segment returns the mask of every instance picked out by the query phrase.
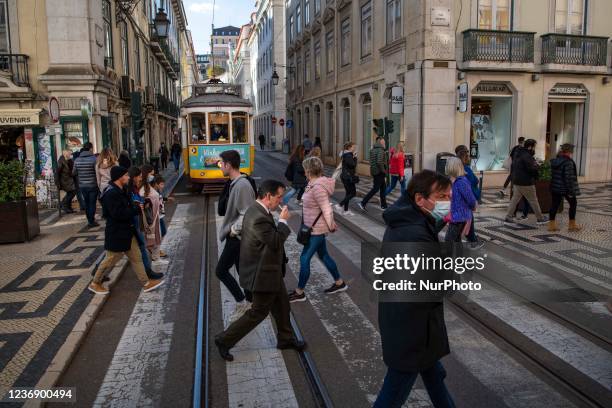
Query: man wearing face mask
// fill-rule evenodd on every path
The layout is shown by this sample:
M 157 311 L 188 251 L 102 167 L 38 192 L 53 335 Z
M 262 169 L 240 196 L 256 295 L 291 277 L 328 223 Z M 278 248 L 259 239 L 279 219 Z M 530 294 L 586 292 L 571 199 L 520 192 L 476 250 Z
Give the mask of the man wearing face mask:
M 526 199 L 536 215 L 538 225 L 542 225 L 548 223 L 548 218 L 543 215 L 540 208 L 536 193 L 535 182 L 538 176 L 538 170 L 539 166 L 534 157 L 535 153 L 536 141 L 532 139 L 527 139 L 524 143 L 523 147 L 519 147 L 513 156 L 511 172 L 513 188 L 513 195 L 509 205 L 505 221 L 508 222 L 514 222 L 514 214 L 517 206 L 522 197 Z
M 378 315 L 384 361 L 388 368 L 382 388 L 374 405 L 378 408 L 403 406 L 417 378 L 420 374 L 428 391 L 431 401 L 436 408 L 456 406 L 444 383 L 446 373 L 440 361 L 442 357 L 450 353 L 442 302 L 379 302 Z M 387 227 L 382 242 L 438 242 L 438 233 L 444 226 L 444 219 L 450 210 L 451 180 L 446 176 L 430 170 L 425 170 L 413 176 L 404 195 L 382 214 Z

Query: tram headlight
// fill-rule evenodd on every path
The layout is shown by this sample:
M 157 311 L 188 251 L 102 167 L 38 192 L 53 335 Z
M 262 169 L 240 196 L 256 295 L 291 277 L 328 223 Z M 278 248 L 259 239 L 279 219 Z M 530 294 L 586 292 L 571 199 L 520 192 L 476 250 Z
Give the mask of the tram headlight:
M 200 172 L 200 176 L 203 177 L 205 176 L 205 172 Z

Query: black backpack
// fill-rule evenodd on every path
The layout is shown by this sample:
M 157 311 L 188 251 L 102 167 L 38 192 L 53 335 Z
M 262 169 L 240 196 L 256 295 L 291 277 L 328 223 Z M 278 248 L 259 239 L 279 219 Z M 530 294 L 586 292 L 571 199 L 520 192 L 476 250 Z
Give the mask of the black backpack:
M 227 205 L 231 191 L 232 180 L 228 179 L 225 183 L 222 191 L 219 197 L 218 202 L 218 216 L 225 216 L 227 208 Z M 245 176 L 250 183 L 253 189 L 256 197 L 257 195 L 257 186 L 255 180 L 250 176 L 244 173 L 240 173 Z

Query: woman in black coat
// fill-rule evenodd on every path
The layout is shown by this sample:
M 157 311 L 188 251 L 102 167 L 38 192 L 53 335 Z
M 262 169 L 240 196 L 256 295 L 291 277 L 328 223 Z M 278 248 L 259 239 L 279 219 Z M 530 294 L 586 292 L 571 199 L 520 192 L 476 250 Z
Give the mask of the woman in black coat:
M 303 145 L 297 145 L 289 159 L 289 163 L 285 172 L 285 176 L 292 184 L 292 189 L 286 192 L 283 198 L 283 204 L 287 205 L 291 198 L 296 194 L 298 203 L 301 203 L 302 196 L 308 183 L 302 163 L 305 156 L 305 149 Z
M 344 152 L 342 155 L 342 171 L 340 177 L 345 189 L 345 196 L 341 202 L 337 206 L 338 210 L 343 210 L 345 215 L 352 215 L 349 210 L 350 200 L 356 196 L 356 184 L 359 180 L 356 172 L 357 160 L 355 156 L 355 151 L 356 145 L 352 142 L 347 142 L 344 147 Z
M 401 407 L 405 403 L 418 376 L 421 376 L 434 407 L 455 407 L 454 402 L 444 383 L 446 373 L 439 359 L 450 353 L 446 328 L 444 320 L 443 302 L 388 302 L 380 301 L 378 315 L 384 361 L 388 368 L 382 388 L 374 405 L 375 408 Z M 445 176 L 429 170 L 425 170 L 413 176 L 407 188 L 407 192 L 398 199 L 395 204 L 382 214 L 387 227 L 382 242 L 438 242 L 438 233 L 444 225 L 443 217 L 448 213 L 451 190 L 451 181 Z
M 562 144 L 560 151 L 555 159 L 551 160 L 551 171 L 552 175 L 551 184 L 552 201 L 549 213 L 549 220 L 548 231 L 559 231 L 555 218 L 561 203 L 564 197 L 570 206 L 569 211 L 569 219 L 568 232 L 576 232 L 581 230 L 582 226 L 576 224 L 577 197 L 580 193 L 578 182 L 576 165 L 572 158 L 574 147 L 572 144 Z

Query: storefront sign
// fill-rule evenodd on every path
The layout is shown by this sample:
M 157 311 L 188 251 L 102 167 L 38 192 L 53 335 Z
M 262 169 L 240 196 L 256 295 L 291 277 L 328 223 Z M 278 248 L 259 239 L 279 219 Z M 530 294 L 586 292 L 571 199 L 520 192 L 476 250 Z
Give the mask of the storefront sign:
M 483 94 L 498 94 L 511 95 L 512 93 L 511 91 L 505 83 L 481 82 L 476 87 L 474 90 L 474 93 Z
M 394 86 L 396 87 L 392 87 L 391 94 L 391 114 L 399 114 L 403 113 L 403 107 L 404 103 L 403 98 L 403 87 L 399 86 Z
M 467 82 L 463 82 L 457 87 L 458 95 L 458 99 L 457 110 L 462 113 L 466 112 L 467 111 L 468 101 L 468 84 Z
M 450 24 L 450 9 L 443 7 L 432 7 L 431 10 L 431 26 L 444 26 L 448 27 Z
M 59 102 L 62 110 L 75 110 L 77 111 L 81 109 L 81 103 L 82 97 L 59 97 Z
M 39 118 L 40 110 L 36 109 L 22 109 L 20 110 L 0 110 L 0 126 L 24 126 L 39 125 Z
M 558 84 L 550 90 L 549 95 L 561 95 L 582 96 L 587 96 L 587 90 L 581 85 L 570 85 Z

